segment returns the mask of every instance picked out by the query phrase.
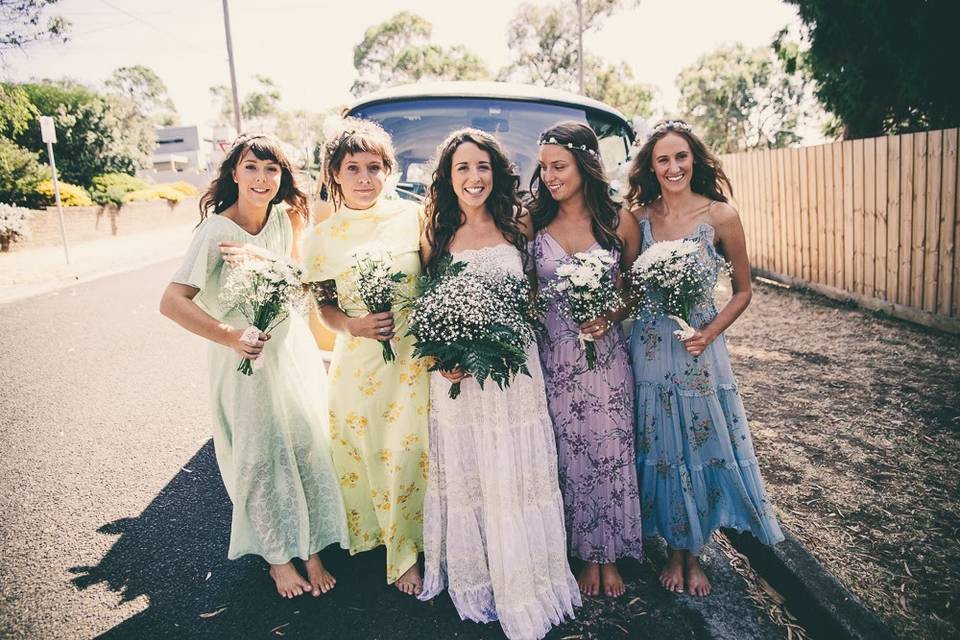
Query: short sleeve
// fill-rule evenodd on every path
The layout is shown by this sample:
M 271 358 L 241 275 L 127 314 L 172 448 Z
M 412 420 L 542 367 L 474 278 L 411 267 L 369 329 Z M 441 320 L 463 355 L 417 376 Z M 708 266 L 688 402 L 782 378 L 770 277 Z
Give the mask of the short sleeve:
M 211 225 L 208 217 L 197 229 L 180 266 L 171 278 L 171 282 L 186 285 L 202 291 L 206 288 L 212 271 L 219 266 L 221 261 L 219 249 L 216 242 L 212 242 Z
M 305 234 L 301 244 L 301 253 L 304 270 L 304 282 L 319 282 L 334 279 L 336 274 L 331 273 L 329 256 L 327 254 L 329 250 L 323 236 L 324 223 L 319 223 L 309 233 Z

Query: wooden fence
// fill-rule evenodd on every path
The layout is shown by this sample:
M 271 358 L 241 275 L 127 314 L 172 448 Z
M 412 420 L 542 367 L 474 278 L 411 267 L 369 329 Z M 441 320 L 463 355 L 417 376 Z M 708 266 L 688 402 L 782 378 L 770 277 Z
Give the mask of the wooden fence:
M 957 150 L 958 129 L 848 141 L 809 147 L 730 154 L 722 157 L 724 169 L 733 184 L 735 200 L 743 220 L 751 262 L 758 273 L 793 284 L 801 284 L 832 297 L 852 299 L 865 306 L 938 328 L 960 333 L 960 227 Z

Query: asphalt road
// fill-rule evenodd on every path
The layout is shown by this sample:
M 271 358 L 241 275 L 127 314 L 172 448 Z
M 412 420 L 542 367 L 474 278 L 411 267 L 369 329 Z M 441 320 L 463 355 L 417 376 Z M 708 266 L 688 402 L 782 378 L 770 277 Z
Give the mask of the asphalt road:
M 384 584 L 382 551 L 351 557 L 338 549 L 328 548 L 323 557 L 339 578 L 335 591 L 319 599 L 282 600 L 277 596 L 261 559 L 226 560 L 230 508 L 213 457 L 203 342 L 180 329 L 156 312 L 160 293 L 176 262 L 167 262 L 0 307 L 0 638 L 314 638 L 362 639 L 503 638 L 498 626 L 461 622 L 445 594 L 431 603 L 418 603 Z M 663 593 L 656 581 L 656 561 L 625 565 L 629 593 L 617 602 L 592 598 L 573 621 L 555 630 L 549 638 L 775 638 L 783 635 L 745 600 L 743 582 L 715 549 L 705 561 L 716 590 L 706 601 Z

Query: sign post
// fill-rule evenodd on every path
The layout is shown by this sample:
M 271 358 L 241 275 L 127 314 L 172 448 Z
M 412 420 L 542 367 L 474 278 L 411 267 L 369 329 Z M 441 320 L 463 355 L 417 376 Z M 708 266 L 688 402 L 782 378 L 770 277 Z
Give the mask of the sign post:
M 53 118 L 48 116 L 40 116 L 40 122 L 42 141 L 47 144 L 47 149 L 56 204 L 58 209 L 60 228 L 65 254 L 66 263 L 70 264 L 70 258 L 68 244 L 65 229 L 64 219 L 56 168 L 53 149 L 53 144 L 57 141 L 56 136 L 54 122 Z

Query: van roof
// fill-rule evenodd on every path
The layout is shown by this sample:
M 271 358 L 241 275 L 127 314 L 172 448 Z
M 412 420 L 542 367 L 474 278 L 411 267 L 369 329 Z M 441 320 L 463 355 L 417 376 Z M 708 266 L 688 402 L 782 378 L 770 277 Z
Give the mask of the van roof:
M 538 102 L 591 108 L 613 115 L 626 123 L 626 118 L 617 110 L 601 102 L 591 98 L 558 89 L 521 84 L 487 81 L 439 81 L 400 85 L 376 91 L 357 100 L 349 106 L 349 111 L 379 103 L 403 99 L 446 97 L 489 98 Z

